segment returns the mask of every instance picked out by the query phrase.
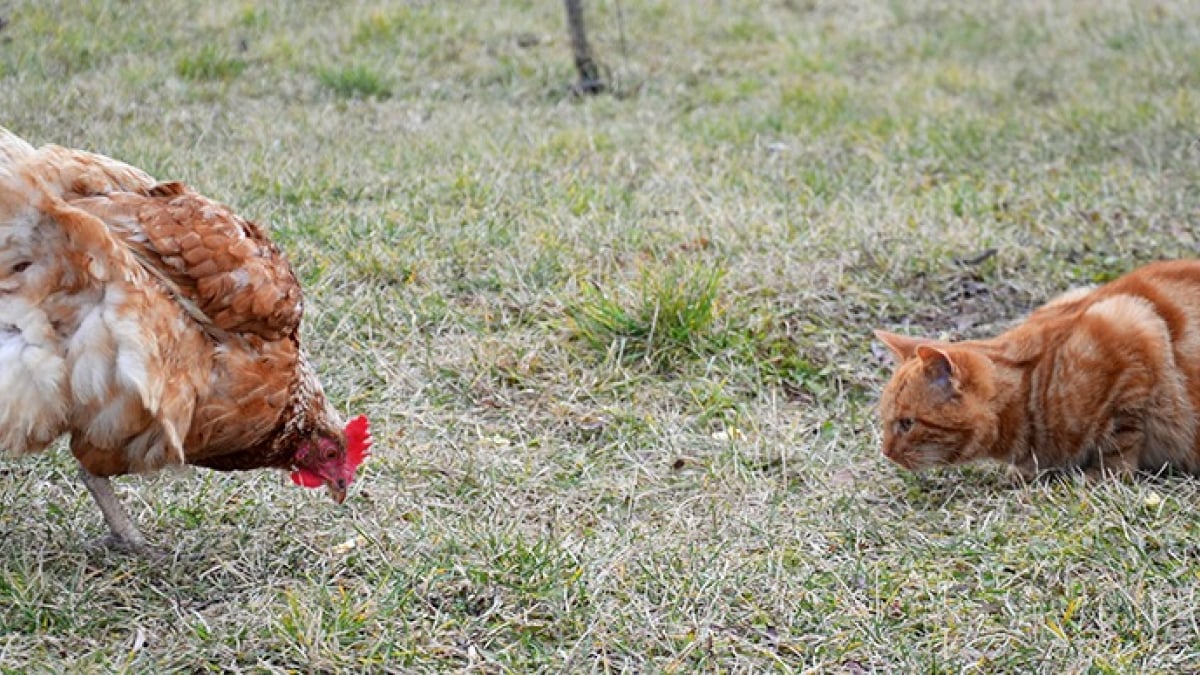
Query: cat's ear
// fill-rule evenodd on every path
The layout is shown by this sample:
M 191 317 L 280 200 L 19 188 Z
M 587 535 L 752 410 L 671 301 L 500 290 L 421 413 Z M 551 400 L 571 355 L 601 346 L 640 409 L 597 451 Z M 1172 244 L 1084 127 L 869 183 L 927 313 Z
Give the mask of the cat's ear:
M 874 330 L 874 336 L 887 346 L 896 358 L 897 363 L 902 363 L 914 357 L 918 346 L 928 343 L 929 339 L 915 338 L 901 335 L 882 330 Z
M 922 344 L 915 348 L 917 357 L 921 359 L 924 365 L 924 371 L 930 384 L 949 393 L 957 392 L 960 381 L 960 375 L 950 354 L 944 350 L 928 344 Z

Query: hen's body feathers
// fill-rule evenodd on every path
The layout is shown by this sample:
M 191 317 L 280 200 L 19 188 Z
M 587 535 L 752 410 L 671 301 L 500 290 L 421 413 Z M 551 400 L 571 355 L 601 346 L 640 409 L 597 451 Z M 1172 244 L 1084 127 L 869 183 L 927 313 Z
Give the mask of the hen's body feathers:
M 298 333 L 303 307 L 300 287 L 287 261 L 261 228 L 179 183 L 158 183 L 143 171 L 100 155 L 53 146 L 36 149 L 0 127 L 0 449 L 20 454 L 40 451 L 59 436 L 71 434 L 71 449 L 88 472 L 99 477 L 154 470 L 170 464 L 188 463 L 224 470 L 270 467 L 293 469 L 304 466 L 312 444 L 323 439 L 344 458 L 343 420 L 331 409 L 302 351 Z

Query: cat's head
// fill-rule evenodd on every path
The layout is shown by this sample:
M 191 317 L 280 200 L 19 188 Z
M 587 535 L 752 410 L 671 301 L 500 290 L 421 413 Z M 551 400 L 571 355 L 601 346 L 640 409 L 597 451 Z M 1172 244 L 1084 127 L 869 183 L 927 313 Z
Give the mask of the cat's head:
M 986 356 L 966 346 L 908 337 L 877 330 L 874 335 L 892 350 L 897 362 L 896 370 L 883 391 L 879 406 L 883 429 L 882 455 L 902 467 L 916 471 L 940 465 L 960 464 L 982 458 L 997 437 L 998 411 L 994 409 L 995 381 L 995 366 Z

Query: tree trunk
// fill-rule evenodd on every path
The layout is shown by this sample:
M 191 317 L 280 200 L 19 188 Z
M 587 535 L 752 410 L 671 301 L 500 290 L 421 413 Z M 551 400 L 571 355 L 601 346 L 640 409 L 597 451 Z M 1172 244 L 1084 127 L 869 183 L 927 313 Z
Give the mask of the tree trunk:
M 573 89 L 580 94 L 596 94 L 605 90 L 605 85 L 600 73 L 600 69 L 592 55 L 591 49 L 586 37 L 582 0 L 564 0 L 566 7 L 568 24 L 575 64 L 579 74 L 579 80 Z

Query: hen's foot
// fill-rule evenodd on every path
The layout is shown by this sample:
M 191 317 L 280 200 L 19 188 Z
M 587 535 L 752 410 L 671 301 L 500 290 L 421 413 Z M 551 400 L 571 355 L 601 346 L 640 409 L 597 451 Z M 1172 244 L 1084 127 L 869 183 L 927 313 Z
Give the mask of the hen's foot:
M 170 557 L 170 551 L 148 543 L 144 541 L 138 542 L 133 542 L 120 538 L 112 533 L 89 542 L 88 548 L 97 551 L 104 551 L 156 561 L 163 560 Z

